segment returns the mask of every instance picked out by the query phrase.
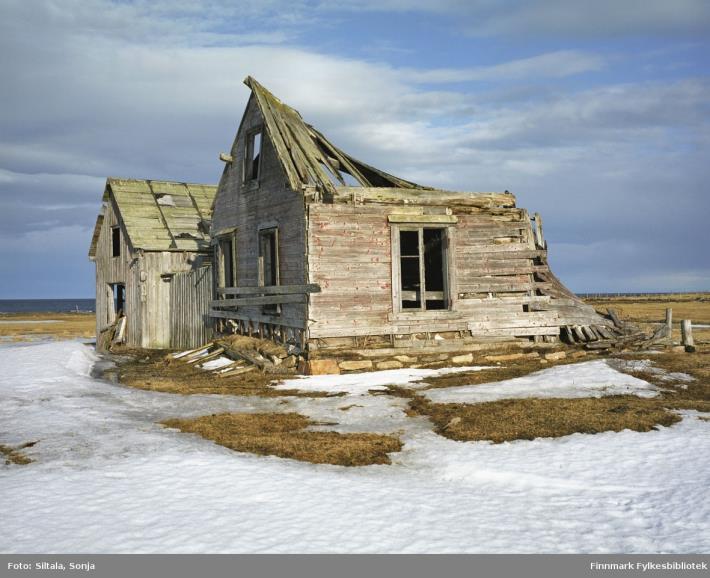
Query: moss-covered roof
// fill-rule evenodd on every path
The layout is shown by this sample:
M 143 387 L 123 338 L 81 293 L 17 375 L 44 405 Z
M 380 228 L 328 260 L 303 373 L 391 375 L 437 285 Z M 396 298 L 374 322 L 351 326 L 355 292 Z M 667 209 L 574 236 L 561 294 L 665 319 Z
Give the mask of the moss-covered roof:
M 134 250 L 141 249 L 147 251 L 197 251 L 206 250 L 209 246 L 209 224 L 212 212 L 212 204 L 218 187 L 210 185 L 136 179 L 108 178 L 104 194 L 104 202 L 113 202 L 127 236 L 127 241 Z M 103 222 L 103 215 L 99 214 L 97 221 L 89 253 L 90 258 L 95 256 L 99 230 Z

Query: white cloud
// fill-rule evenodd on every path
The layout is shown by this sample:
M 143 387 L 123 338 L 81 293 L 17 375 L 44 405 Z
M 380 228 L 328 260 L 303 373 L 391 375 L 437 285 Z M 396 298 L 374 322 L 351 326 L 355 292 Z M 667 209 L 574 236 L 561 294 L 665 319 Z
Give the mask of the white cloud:
M 191 2 L 114 4 L 92 0 L 68 5 L 51 2 L 12 4 L 16 18 L 0 22 L 0 52 L 11 55 L 2 65 L 0 125 L 0 221 L 4 230 L 14 233 L 43 224 L 73 238 L 82 260 L 85 247 L 77 239 L 93 225 L 92 197 L 98 206 L 106 175 L 216 182 L 221 168 L 216 155 L 231 144 L 249 92 L 240 82 L 250 73 L 347 151 L 386 170 L 420 183 L 461 190 L 511 190 L 531 210 L 543 210 L 549 238 L 573 244 L 614 237 L 658 258 L 656 264 L 643 263 L 648 270 L 672 268 L 683 250 L 668 251 L 665 246 L 686 246 L 682 229 L 705 226 L 698 215 L 707 214 L 708 202 L 702 192 L 708 177 L 710 84 L 703 78 L 680 78 L 667 81 L 618 83 L 574 90 L 554 79 L 594 71 L 613 64 L 593 52 L 560 50 L 487 66 L 437 69 L 415 68 L 347 57 L 290 44 L 281 45 L 247 42 L 248 31 L 217 29 L 230 13 L 221 2 L 209 3 L 204 18 L 193 20 Z M 597 261 L 586 274 L 581 251 L 570 251 L 562 266 L 582 287 L 610 263 Z M 278 4 L 250 3 L 243 8 L 251 17 L 277 10 Z M 614 263 L 641 257 L 624 255 L 615 244 L 600 246 Z M 287 23 L 269 30 L 273 40 L 293 37 Z M 299 21 L 299 5 L 289 14 L 274 16 L 280 23 Z M 525 95 L 513 94 L 499 84 L 512 79 Z M 707 257 L 694 252 L 699 267 L 707 264 Z M 654 238 L 645 241 L 645 226 L 654 228 Z M 23 237 L 30 252 L 36 240 Z M 658 234 L 657 229 L 667 230 L 671 240 Z M 691 264 L 681 263 L 683 271 L 693 271 Z
M 479 81 L 506 80 L 519 80 L 535 78 L 560 78 L 588 72 L 601 70 L 605 64 L 604 60 L 600 55 L 571 50 L 561 50 L 530 57 L 511 61 L 491 66 L 485 66 L 467 69 L 444 69 L 419 71 L 415 70 L 405 72 L 407 79 L 412 82 L 427 83 L 445 83 Z

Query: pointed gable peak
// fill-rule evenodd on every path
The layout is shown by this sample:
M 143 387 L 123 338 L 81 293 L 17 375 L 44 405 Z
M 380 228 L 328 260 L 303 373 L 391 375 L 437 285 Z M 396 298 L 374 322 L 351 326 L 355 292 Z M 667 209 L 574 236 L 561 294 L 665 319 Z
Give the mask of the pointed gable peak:
M 333 193 L 338 186 L 382 187 L 412 189 L 424 189 L 428 188 L 399 178 L 359 161 L 338 148 L 321 133 L 310 125 L 306 124 L 298 111 L 285 104 L 251 76 L 247 76 L 244 82 L 251 90 L 264 120 L 264 125 L 287 176 L 292 189 L 299 190 L 306 186 L 313 186 L 322 191 Z

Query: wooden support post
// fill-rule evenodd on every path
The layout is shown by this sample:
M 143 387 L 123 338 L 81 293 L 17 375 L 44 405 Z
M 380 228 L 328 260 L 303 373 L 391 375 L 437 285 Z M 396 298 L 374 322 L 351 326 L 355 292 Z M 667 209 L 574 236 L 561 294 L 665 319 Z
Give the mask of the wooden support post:
M 540 214 L 535 212 L 534 217 L 535 224 L 534 233 L 535 243 L 538 249 L 546 250 L 546 243 L 544 239 L 542 225 L 542 220 Z
M 618 316 L 618 314 L 615 309 L 608 308 L 607 311 L 609 316 L 617 328 L 621 329 L 625 328 L 623 323 Z
M 579 326 L 572 326 L 572 330 L 574 333 L 575 337 L 577 341 L 583 343 L 587 342 L 587 338 L 583 332 L 581 327 Z
M 685 351 L 691 353 L 696 351 L 692 334 L 692 320 L 681 320 L 681 331 L 682 345 L 685 346 Z

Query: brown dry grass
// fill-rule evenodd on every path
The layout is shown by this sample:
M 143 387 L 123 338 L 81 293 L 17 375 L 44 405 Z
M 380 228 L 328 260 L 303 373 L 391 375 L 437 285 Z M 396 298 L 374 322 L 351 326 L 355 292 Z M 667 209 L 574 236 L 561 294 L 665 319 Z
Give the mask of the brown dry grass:
M 107 370 L 106 377 L 111 378 L 115 376 L 121 384 L 140 389 L 185 395 L 196 394 L 219 394 L 270 397 L 290 396 L 313 397 L 324 397 L 332 394 L 325 392 L 302 392 L 295 390 L 276 390 L 271 385 L 277 378 L 272 374 L 265 374 L 257 370 L 234 376 L 219 376 L 208 371 L 204 371 L 182 361 L 173 359 L 166 351 L 141 350 L 129 352 L 129 359 L 120 361 L 117 370 L 111 369 Z
M 91 313 L 4 313 L 0 314 L 0 338 L 17 341 L 50 337 L 56 339 L 91 338 L 95 336 L 95 315 Z M 38 321 L 58 321 L 55 323 L 32 323 Z
M 489 440 L 496 443 L 541 437 L 559 437 L 576 433 L 594 433 L 627 429 L 638 431 L 648 431 L 659 425 L 668 427 L 681 419 L 673 410 L 688 409 L 704 412 L 710 411 L 710 347 L 702 346 L 695 354 L 668 351 L 652 357 L 654 364 L 668 372 L 688 373 L 696 379 L 690 382 L 662 380 L 658 374 L 647 372 L 633 372 L 633 374 L 654 384 L 664 391 L 656 398 L 642 398 L 634 396 L 612 396 L 597 398 L 565 399 L 515 399 L 476 404 L 434 403 L 412 390 L 400 387 L 390 387 L 393 394 L 409 398 L 409 414 L 427 416 L 433 422 L 436 433 L 460 441 L 476 441 Z M 512 362 L 503 370 L 493 370 L 489 376 L 477 372 L 432 379 L 438 387 L 481 383 L 521 376 L 540 368 L 529 361 Z M 640 355 L 626 355 L 627 358 L 636 358 Z
M 654 365 L 661 368 L 670 373 L 684 373 L 692 376 L 696 379 L 688 383 L 681 380 L 673 381 L 664 380 L 657 374 L 641 371 L 634 371 L 629 373 L 656 385 L 664 390 L 662 394 L 663 403 L 666 407 L 674 409 L 691 409 L 703 412 L 710 412 L 710 346 L 702 345 L 695 353 L 675 352 L 669 350 L 651 357 Z M 631 358 L 644 358 L 643 354 L 624 356 Z
M 308 431 L 304 428 L 317 423 L 298 413 L 262 413 L 256 414 L 237 413 L 205 416 L 192 419 L 172 419 L 161 422 L 165 426 L 196 434 L 233 450 L 261 455 L 271 455 L 319 464 L 329 464 L 347 466 L 357 466 L 391 463 L 388 453 L 401 451 L 402 444 L 398 438 L 388 435 L 365 433 L 342 434 L 330 431 Z
M 650 327 L 646 324 L 663 322 L 665 318 L 665 308 L 673 308 L 673 339 L 680 341 L 680 320 L 689 319 L 695 324 L 710 325 L 710 293 L 690 293 L 688 294 L 680 294 L 632 297 L 620 297 L 593 299 L 587 299 L 586 302 L 595 307 L 599 312 L 606 313 L 607 308 L 612 308 L 617 310 L 623 319 L 641 324 L 647 331 Z M 694 328 L 693 333 L 696 341 L 710 342 L 710 329 Z
M 645 399 L 634 396 L 612 396 L 603 398 L 557 399 L 514 399 L 476 404 L 433 404 L 420 397 L 413 399 L 410 405 L 416 413 L 426 415 L 434 422 L 437 433 L 449 438 L 461 441 L 491 440 L 495 443 L 522 439 L 529 440 L 542 437 L 560 437 L 576 433 L 592 434 L 607 431 L 620 431 L 628 428 L 637 431 L 648 431 L 659 425 L 668 426 L 680 420 L 678 416 L 667 411 L 656 403 L 650 403 Z
M 21 465 L 26 465 L 33 462 L 33 460 L 26 456 L 21 450 L 25 449 L 25 448 L 34 446 L 37 442 L 28 442 L 16 447 L 12 447 L 0 444 L 0 453 L 4 456 L 6 465 L 12 464 Z

